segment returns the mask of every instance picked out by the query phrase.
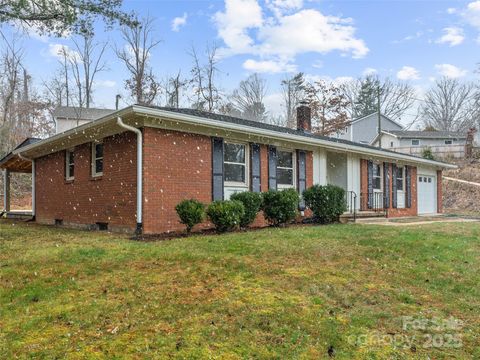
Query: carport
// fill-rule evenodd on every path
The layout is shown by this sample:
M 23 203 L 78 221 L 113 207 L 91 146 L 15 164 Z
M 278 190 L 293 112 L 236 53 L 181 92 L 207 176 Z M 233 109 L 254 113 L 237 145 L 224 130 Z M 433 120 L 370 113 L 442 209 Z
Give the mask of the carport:
M 35 218 L 35 169 L 34 163 L 30 160 L 13 153 L 13 151 L 22 147 L 36 142 L 40 140 L 36 138 L 28 138 L 20 144 L 11 152 L 9 153 L 0 160 L 0 168 L 3 174 L 3 206 L 0 212 L 0 216 L 11 218 Z M 11 173 L 28 173 L 32 174 L 32 210 L 11 210 Z

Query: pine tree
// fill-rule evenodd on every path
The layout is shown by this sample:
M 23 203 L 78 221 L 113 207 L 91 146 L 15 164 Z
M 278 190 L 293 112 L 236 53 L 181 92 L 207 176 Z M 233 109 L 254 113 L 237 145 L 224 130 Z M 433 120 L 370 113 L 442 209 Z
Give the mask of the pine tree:
M 362 80 L 360 90 L 354 104 L 354 117 L 358 118 L 369 115 L 379 110 L 377 103 L 378 90 L 380 85 L 378 78 L 372 76 L 368 76 Z

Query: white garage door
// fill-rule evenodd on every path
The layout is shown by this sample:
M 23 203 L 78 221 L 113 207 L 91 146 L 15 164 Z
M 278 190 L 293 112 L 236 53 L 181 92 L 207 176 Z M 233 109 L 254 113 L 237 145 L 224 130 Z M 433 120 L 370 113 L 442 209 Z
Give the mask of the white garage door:
M 432 214 L 437 212 L 437 206 L 436 177 L 429 175 L 418 175 L 417 192 L 418 214 Z

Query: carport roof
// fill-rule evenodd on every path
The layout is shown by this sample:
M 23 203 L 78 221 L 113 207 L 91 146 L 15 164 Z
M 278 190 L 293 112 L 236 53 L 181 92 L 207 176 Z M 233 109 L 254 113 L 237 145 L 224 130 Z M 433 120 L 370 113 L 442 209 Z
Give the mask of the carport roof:
M 33 144 L 41 140 L 42 139 L 36 138 L 28 138 L 18 145 L 10 152 L 1 159 L 0 160 L 0 169 L 5 169 L 14 172 L 26 173 L 30 173 L 32 169 L 32 165 L 31 161 L 25 159 L 16 154 L 12 153 L 15 151 L 25 146 Z

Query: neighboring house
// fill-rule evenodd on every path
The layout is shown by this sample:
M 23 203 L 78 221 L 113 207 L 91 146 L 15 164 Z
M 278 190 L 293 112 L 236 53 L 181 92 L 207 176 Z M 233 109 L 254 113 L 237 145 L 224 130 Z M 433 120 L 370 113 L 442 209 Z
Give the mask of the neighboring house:
M 456 158 L 463 158 L 465 155 L 465 149 L 467 134 L 465 133 L 442 131 L 398 131 L 393 130 L 389 131 L 382 131 L 382 147 L 408 154 L 420 156 L 425 148 L 430 148 L 435 156 L 442 158 L 450 156 Z M 378 145 L 378 135 L 373 144 L 374 146 Z
M 205 203 L 228 198 L 233 192 L 250 190 L 257 192 L 293 188 L 300 192 L 314 184 L 333 184 L 343 187 L 347 192 L 347 198 L 358 198 L 348 205 L 360 211 L 383 210 L 388 217 L 409 216 L 442 212 L 442 169 L 456 167 L 442 162 L 429 160 L 340 139 L 311 134 L 310 110 L 304 106 L 299 108 L 297 130 L 216 114 L 189 109 L 164 108 L 133 105 L 93 121 L 43 140 L 17 148 L 7 162 L 0 162 L 6 178 L 16 169 L 15 160 L 30 161 L 33 177 L 33 205 L 32 214 L 38 223 L 93 228 L 142 232 L 147 234 L 183 230 L 174 208 L 181 200 L 195 198 Z M 267 225 L 260 213 L 255 225 Z
M 365 144 L 371 144 L 378 134 L 378 113 L 374 113 L 367 116 L 353 120 L 347 128 L 336 137 L 343 139 Z M 382 130 L 402 130 L 404 126 L 381 114 L 381 126 Z
M 100 118 L 107 115 L 111 114 L 115 110 L 106 109 L 90 108 L 68 107 L 64 106 L 60 106 L 55 109 L 53 113 L 53 117 L 55 122 L 55 133 L 58 134 L 87 123 Z

